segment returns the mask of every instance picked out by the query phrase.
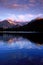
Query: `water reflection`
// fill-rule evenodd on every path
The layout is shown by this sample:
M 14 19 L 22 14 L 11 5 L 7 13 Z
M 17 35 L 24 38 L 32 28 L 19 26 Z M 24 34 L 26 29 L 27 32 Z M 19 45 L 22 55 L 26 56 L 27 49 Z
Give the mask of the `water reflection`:
M 1 36 L 0 37 L 0 48 L 4 47 L 2 48 L 6 47 L 4 48 L 8 47 L 6 48 L 10 48 L 15 49 L 13 48 L 18 49 L 24 49 L 22 48 L 27 49 L 43 49 L 43 45 L 37 44 L 36 44 L 28 39 L 25 38 L 21 36 L 17 36 L 16 34 L 16 36 L 14 35 L 5 34 Z
M 0 35 L 0 65 L 43 65 L 43 45 L 37 44 L 36 44 L 28 39 L 22 36 L 17 35 L 13 35 L 5 34 L 4 35 Z

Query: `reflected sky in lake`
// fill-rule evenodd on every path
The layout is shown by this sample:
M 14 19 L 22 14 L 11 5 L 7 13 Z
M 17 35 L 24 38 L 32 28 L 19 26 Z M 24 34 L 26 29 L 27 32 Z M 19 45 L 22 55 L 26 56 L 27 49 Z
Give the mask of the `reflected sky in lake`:
M 15 36 L 15 35 L 2 35 L 2 36 L 0 36 L 0 48 L 4 50 L 5 49 L 6 50 L 6 49 L 39 49 L 40 50 L 43 49 L 43 45 L 40 45 L 40 44 L 36 44 L 34 42 L 30 41 L 29 39 L 23 38 L 22 36 Z M 5 49 L 5 48 L 7 48 Z
M 24 36 L 21 36 L 17 35 L 19 36 L 15 35 L 11 35 L 3 34 L 5 35 L 0 35 L 0 65 L 43 65 L 43 45 L 37 44 L 39 43 L 35 44 L 37 43 L 30 41 L 29 39 L 22 37 Z

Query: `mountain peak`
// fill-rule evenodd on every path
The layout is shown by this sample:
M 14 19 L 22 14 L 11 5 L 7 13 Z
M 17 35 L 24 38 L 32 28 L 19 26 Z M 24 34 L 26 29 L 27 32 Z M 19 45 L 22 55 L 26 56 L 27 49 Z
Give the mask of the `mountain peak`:
M 7 21 L 11 24 L 16 25 L 16 23 L 11 19 L 6 19 L 6 21 Z

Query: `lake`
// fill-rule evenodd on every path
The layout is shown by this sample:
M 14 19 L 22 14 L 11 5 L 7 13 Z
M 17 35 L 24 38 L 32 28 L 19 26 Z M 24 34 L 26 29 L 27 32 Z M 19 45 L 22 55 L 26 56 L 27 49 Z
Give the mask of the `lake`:
M 42 37 L 40 37 L 41 35 L 39 36 L 38 34 L 28 34 L 26 35 L 26 34 L 0 34 L 0 65 L 43 65 L 43 40 L 42 40 Z M 37 35 L 38 35 L 38 36 Z M 37 36 L 37 37 L 36 37 Z

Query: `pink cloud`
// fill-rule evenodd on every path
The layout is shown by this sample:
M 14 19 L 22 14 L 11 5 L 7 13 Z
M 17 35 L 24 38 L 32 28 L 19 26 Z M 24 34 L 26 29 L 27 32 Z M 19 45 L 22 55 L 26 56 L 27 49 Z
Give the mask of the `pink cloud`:
M 4 6 L 11 9 L 17 9 L 19 10 L 24 9 L 22 10 L 26 9 L 25 10 L 30 8 L 31 7 L 35 7 L 36 5 L 32 3 L 28 3 L 30 4 L 9 4 Z
M 30 13 L 26 14 L 18 14 L 18 15 L 10 13 L 7 13 L 7 16 L 9 16 L 4 19 L 9 19 L 13 21 L 16 20 L 17 21 L 21 21 L 19 22 L 23 21 L 23 22 L 27 21 L 31 21 L 32 19 L 39 18 L 40 16 L 40 19 L 43 15 L 43 14 L 39 13 L 40 14 L 30 14 L 32 13 L 28 14 Z
M 3 4 L 2 6 L 7 8 L 10 8 L 10 9 L 29 9 L 30 7 L 35 7 L 37 5 L 38 6 L 39 3 L 41 6 L 43 8 L 42 4 L 43 5 L 43 0 L 37 0 L 37 1 L 36 0 L 28 0 L 28 3 L 25 3 L 25 4 L 22 3 L 22 4 L 19 4 L 17 0 L 12 0 L 12 2 L 10 2 L 10 0 L 0 0 L 0 2 Z M 24 3 L 26 0 L 24 0 Z M 37 1 L 39 2 L 37 3 Z M 12 3 L 12 2 L 14 2 Z
M 24 9 L 28 8 L 28 5 L 24 4 L 23 5 L 21 4 L 10 4 L 12 5 L 7 5 L 8 8 L 19 9 L 26 8 Z
M 37 15 L 31 14 L 23 14 L 25 15 L 21 14 L 18 15 L 10 14 L 9 18 L 12 18 L 13 20 L 22 21 L 26 21 L 34 19 L 38 17 L 41 17 L 43 14 L 39 13 L 41 14 L 35 14 Z
M 30 3 L 35 3 L 37 1 L 35 0 L 29 0 Z

